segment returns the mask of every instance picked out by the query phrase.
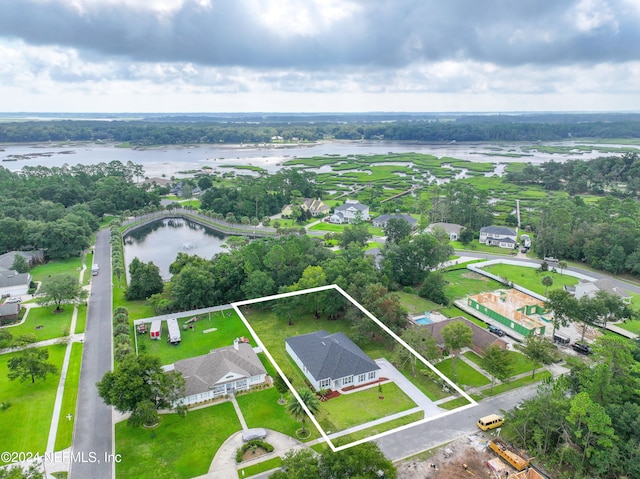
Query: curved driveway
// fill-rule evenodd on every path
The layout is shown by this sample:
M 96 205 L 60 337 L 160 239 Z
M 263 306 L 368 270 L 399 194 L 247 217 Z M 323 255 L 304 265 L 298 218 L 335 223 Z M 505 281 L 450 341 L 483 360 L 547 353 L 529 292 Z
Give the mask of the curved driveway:
M 95 385 L 107 371 L 112 370 L 112 288 L 110 244 L 110 233 L 108 228 L 97 232 L 94 254 L 94 262 L 100 266 L 100 273 L 92 278 L 92 285 L 88 303 L 87 319 L 79 386 L 70 470 L 70 479 L 105 478 L 114 477 L 114 463 L 111 459 L 113 452 L 113 433 L 112 410 L 99 396 Z

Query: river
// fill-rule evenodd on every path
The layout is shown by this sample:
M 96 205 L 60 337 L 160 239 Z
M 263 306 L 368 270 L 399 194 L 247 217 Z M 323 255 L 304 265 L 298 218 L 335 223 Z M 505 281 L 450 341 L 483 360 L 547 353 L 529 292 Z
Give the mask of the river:
M 245 165 L 261 167 L 272 173 L 283 167 L 283 163 L 289 159 L 331 155 L 383 155 L 392 152 L 396 153 L 413 152 L 432 155 L 442 158 L 445 163 L 453 158 L 479 162 L 505 163 L 514 162 L 540 163 L 551 160 L 562 162 L 568 159 L 588 159 L 607 155 L 596 150 L 553 154 L 530 150 L 532 143 L 454 143 L 442 144 L 406 142 L 360 141 L 324 141 L 320 143 L 292 145 L 244 145 L 215 146 L 207 145 L 179 146 L 167 146 L 143 149 L 119 148 L 112 144 L 95 143 L 41 144 L 22 144 L 0 145 L 0 158 L 2 166 L 12 171 L 16 171 L 27 165 L 34 166 L 60 167 L 64 165 L 107 163 L 113 161 L 130 162 L 143 165 L 147 177 L 170 177 L 182 171 L 199 170 L 206 167 L 218 172 L 233 171 L 221 165 L 234 167 Z M 544 145 L 575 146 L 576 142 L 557 142 Z M 608 147 L 625 145 L 607 145 Z

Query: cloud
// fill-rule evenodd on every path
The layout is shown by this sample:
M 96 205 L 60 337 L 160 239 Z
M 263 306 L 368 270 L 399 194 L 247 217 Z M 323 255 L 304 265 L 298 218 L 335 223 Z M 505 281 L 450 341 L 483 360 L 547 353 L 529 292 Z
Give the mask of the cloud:
M 212 66 L 238 66 L 250 68 L 291 68 L 311 70 L 344 66 L 363 66 L 382 69 L 402 67 L 416 63 L 447 60 L 474 60 L 504 65 L 621 62 L 640 59 L 640 11 L 631 2 L 623 0 L 520 0 L 516 2 L 505 0 L 396 0 L 392 2 L 381 0 L 169 0 L 149 2 L 115 0 L 0 0 L 0 35 L 20 39 L 30 44 L 63 46 L 107 57 L 123 57 L 142 62 L 184 62 Z

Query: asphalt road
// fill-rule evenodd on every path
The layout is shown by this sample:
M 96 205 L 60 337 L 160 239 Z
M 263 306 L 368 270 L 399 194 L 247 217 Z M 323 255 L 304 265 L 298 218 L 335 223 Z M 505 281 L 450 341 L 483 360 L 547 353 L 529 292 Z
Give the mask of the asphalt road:
M 114 477 L 114 462 L 109 455 L 113 454 L 113 428 L 111 407 L 106 405 L 99 396 L 95 385 L 107 371 L 112 370 L 112 288 L 110 252 L 110 229 L 103 229 L 97 233 L 94 255 L 94 262 L 100 266 L 99 274 L 92 277 L 92 286 L 89 301 L 78 396 L 70 471 L 70 479 L 107 478 Z
M 480 432 L 476 425 L 478 418 L 512 408 L 521 401 L 535 396 L 537 391 L 537 385 L 533 385 L 515 390 L 484 400 L 476 406 L 449 415 L 381 438 L 376 441 L 386 456 L 393 461 L 397 461 L 455 440 L 461 437 Z

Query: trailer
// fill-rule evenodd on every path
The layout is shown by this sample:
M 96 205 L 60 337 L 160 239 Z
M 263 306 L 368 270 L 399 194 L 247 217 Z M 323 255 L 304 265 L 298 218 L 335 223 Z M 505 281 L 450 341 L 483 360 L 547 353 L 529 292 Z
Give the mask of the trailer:
M 172 344 L 178 344 L 181 340 L 181 336 L 180 329 L 176 318 L 171 318 L 167 320 L 168 332 L 169 336 L 168 341 Z
M 161 338 L 162 322 L 161 320 L 154 320 L 151 325 L 150 332 L 150 338 L 153 339 L 159 340 Z
M 530 465 L 530 458 L 525 457 L 520 453 L 510 446 L 503 440 L 499 438 L 494 438 L 489 442 L 489 447 L 518 471 L 521 471 Z
M 561 333 L 557 332 L 556 331 L 553 335 L 553 341 L 558 344 L 567 346 L 569 345 L 571 341 L 570 337 Z

